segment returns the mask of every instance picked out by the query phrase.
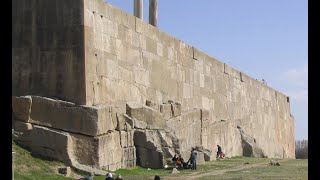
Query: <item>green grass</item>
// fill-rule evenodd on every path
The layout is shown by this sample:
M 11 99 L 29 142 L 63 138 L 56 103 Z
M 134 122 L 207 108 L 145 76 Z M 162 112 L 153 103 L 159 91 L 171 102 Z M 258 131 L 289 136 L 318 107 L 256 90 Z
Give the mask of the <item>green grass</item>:
M 12 141 L 12 149 L 15 153 L 14 155 L 13 153 L 14 161 L 14 176 L 15 180 L 37 180 L 41 179 L 46 180 L 68 180 L 72 179 L 58 174 L 54 168 L 60 166 L 64 166 L 63 163 L 55 161 L 45 160 L 41 159 L 37 157 L 33 157 L 29 151 L 17 145 L 16 145 L 14 141 Z
M 289 160 L 284 162 L 280 162 L 281 166 L 271 166 L 267 163 L 270 162 L 270 159 L 265 159 L 265 161 L 261 160 L 261 162 L 267 162 L 259 166 L 246 169 L 231 171 L 226 172 L 222 175 L 211 175 L 200 178 L 201 180 L 218 179 L 271 179 L 283 179 L 281 180 L 290 179 L 298 179 L 307 180 L 308 178 L 308 160 Z M 261 158 L 257 158 L 257 161 L 255 160 L 252 162 L 259 162 Z M 245 166 L 245 164 L 242 165 Z
M 198 165 L 197 171 L 186 169 L 188 170 L 181 170 L 179 174 L 169 174 L 173 169 L 153 169 L 149 170 L 138 166 L 130 169 L 120 169 L 113 172 L 115 178 L 117 174 L 121 174 L 126 180 L 152 180 L 155 175 L 160 175 L 160 177 L 170 176 L 181 177 L 182 180 L 185 177 L 189 177 L 196 174 L 201 180 L 218 179 L 308 179 L 308 160 L 289 160 L 282 162 L 280 162 L 281 166 L 269 166 L 270 159 L 264 158 L 233 157 L 215 161 L 207 162 L 203 165 Z M 75 179 L 73 178 L 65 177 L 57 173 L 57 166 L 64 166 L 64 164 L 60 162 L 47 160 L 32 156 L 30 152 L 16 144 L 12 140 L 12 149 L 15 153 L 14 158 L 15 165 L 14 174 L 16 180 L 36 180 L 40 179 L 47 180 L 64 180 Z M 253 165 L 257 165 L 258 163 L 259 165 L 255 167 L 251 167 L 247 169 L 236 170 L 234 169 Z M 106 176 L 95 176 L 94 180 L 104 180 Z M 223 174 L 216 175 L 213 173 L 224 171 Z

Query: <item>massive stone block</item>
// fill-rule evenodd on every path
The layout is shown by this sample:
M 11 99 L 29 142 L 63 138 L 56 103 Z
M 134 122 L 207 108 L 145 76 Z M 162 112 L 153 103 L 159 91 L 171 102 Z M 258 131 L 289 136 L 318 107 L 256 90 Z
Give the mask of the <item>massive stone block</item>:
M 158 112 L 144 105 L 134 102 L 129 102 L 128 104 L 127 102 L 126 114 L 127 114 L 131 117 L 136 119 L 147 123 L 147 129 L 164 129 L 166 124 L 166 119 Z
M 32 102 L 31 96 L 25 96 L 19 97 L 13 96 L 12 99 L 12 108 L 15 118 L 22 121 L 27 122 L 29 121 L 30 117 L 31 108 Z
M 97 106 L 93 107 L 83 106 L 77 106 L 72 103 L 53 99 L 36 96 L 32 96 L 32 104 L 30 116 L 30 122 L 44 126 L 51 127 L 58 129 L 64 130 L 70 132 L 79 133 L 87 135 L 94 136 L 106 133 L 110 130 L 115 130 L 117 125 L 116 114 L 116 110 L 110 106 Z

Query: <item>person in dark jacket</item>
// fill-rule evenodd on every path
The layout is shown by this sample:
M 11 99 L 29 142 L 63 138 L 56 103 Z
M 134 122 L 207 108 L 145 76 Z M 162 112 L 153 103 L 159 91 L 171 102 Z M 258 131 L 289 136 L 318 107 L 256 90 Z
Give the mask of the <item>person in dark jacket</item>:
M 224 158 L 224 152 L 223 154 L 222 149 L 220 145 L 217 145 L 218 150 L 217 153 L 216 158 Z
M 188 163 L 190 161 L 191 165 L 191 169 L 196 170 L 197 168 L 197 167 L 196 163 L 197 165 L 196 161 L 197 157 L 197 153 L 194 148 L 192 148 L 190 156 L 190 159 L 189 158 Z

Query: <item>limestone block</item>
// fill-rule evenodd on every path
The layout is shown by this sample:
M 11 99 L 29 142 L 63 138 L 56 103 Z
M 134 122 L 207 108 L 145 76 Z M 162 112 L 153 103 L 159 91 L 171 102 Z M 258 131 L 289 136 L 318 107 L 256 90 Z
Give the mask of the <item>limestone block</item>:
M 137 147 L 143 147 L 147 149 L 154 150 L 154 151 L 156 150 L 161 151 L 161 140 L 156 130 L 135 130 L 134 135 L 134 145 Z
M 147 37 L 146 40 L 146 50 L 154 54 L 158 54 L 157 51 L 157 42 L 152 39 Z
M 133 139 L 134 130 L 130 130 L 132 131 L 119 131 L 120 135 L 120 141 L 121 147 L 125 148 L 134 146 Z
M 118 112 L 116 113 L 117 125 L 116 130 L 121 131 L 130 131 L 133 127 L 132 121 L 129 120 L 131 119 L 126 118 L 128 117 L 123 114 Z M 129 122 L 129 123 L 127 122 L 128 120 Z
M 137 120 L 138 119 L 134 119 L 134 128 L 137 129 L 145 129 L 149 126 L 148 125 L 146 122 Z
M 99 167 L 104 167 L 108 170 L 114 171 L 115 170 L 121 168 L 122 154 L 122 150 L 121 143 L 120 145 L 121 140 L 119 132 L 115 131 L 102 136 L 99 136 L 97 139 L 99 146 L 98 150 L 99 158 Z
M 159 111 L 159 109 L 160 109 L 158 104 L 157 103 L 150 100 L 146 100 L 146 106 L 147 106 L 155 110 L 155 111 Z
M 30 148 L 32 152 L 48 158 L 52 158 L 64 162 L 68 162 L 70 163 L 68 152 L 69 143 L 71 142 L 71 138 L 69 134 L 65 132 L 51 129 L 44 127 L 34 125 L 32 129 L 28 132 L 30 133 L 25 133 L 18 137 L 17 141 Z
M 27 123 L 20 121 L 15 121 L 14 127 L 15 131 L 24 133 L 25 132 L 31 130 L 32 130 L 32 125 L 31 123 Z
M 121 13 L 121 24 L 128 28 L 132 30 L 135 30 L 135 17 L 123 11 Z
M 122 148 L 122 168 L 128 168 L 136 166 L 136 148 L 134 147 L 129 147 L 127 148 Z
M 205 164 L 204 153 L 199 151 L 195 151 L 197 152 L 197 160 L 196 158 L 197 165 L 200 165 Z
M 202 152 L 204 156 L 204 160 L 207 161 L 211 161 L 212 160 L 211 157 L 212 151 L 211 151 L 208 149 L 204 149 L 203 146 L 196 146 L 195 149 L 196 151 L 201 152 Z
M 35 96 L 32 96 L 33 103 L 30 118 L 31 118 L 30 122 L 37 124 L 64 130 L 71 132 L 80 133 L 88 135 L 93 136 L 106 133 L 110 130 L 114 130 L 117 125 L 117 121 L 114 113 L 114 109 L 109 106 L 98 106 L 94 107 L 82 106 L 75 106 L 70 103 L 66 103 L 62 101 L 53 100 L 53 99 Z
M 171 103 L 172 107 L 173 115 L 174 117 L 182 115 L 181 114 L 181 104 L 177 102 L 172 103 L 174 102 Z
M 171 132 L 159 130 L 158 133 L 158 135 L 161 141 L 161 147 L 171 148 L 171 150 L 179 148 L 179 139 L 175 136 L 174 132 L 171 131 Z
M 32 102 L 31 96 L 22 96 L 20 97 L 12 96 L 12 108 L 15 118 L 22 121 L 27 122 L 29 121 L 30 117 L 31 108 Z
M 172 117 L 173 116 L 172 109 L 172 105 L 170 104 L 161 104 L 160 107 L 160 111 L 162 114 L 164 118 L 168 119 Z
M 145 168 L 149 168 L 156 169 L 163 168 L 165 164 L 164 165 L 163 154 L 164 153 L 148 149 L 141 147 L 136 147 L 137 159 L 137 164 Z
M 129 116 L 138 120 L 146 122 L 148 126 L 147 128 L 150 129 L 164 129 L 165 127 L 165 125 L 166 119 L 162 117 L 162 115 L 158 112 L 144 105 L 134 102 L 128 102 L 126 108 L 126 114 L 130 115 Z

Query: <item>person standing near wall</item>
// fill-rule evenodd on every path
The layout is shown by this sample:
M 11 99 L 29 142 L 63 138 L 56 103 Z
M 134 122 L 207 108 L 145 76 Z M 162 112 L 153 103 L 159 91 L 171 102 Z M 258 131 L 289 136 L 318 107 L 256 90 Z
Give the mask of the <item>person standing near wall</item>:
M 191 151 L 190 159 L 189 159 L 191 163 L 191 169 L 196 170 L 197 168 L 196 161 L 197 157 L 197 153 L 193 147 Z

